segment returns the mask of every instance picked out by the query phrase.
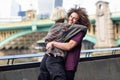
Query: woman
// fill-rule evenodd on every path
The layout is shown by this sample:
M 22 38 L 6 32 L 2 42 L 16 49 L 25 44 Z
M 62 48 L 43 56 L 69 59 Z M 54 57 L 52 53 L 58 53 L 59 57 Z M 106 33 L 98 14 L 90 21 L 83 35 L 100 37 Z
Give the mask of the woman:
M 82 43 L 83 37 L 87 34 L 83 32 L 81 32 L 77 34 L 77 35 L 70 39 L 68 43 L 66 43 L 59 45 L 59 43 L 58 44 L 54 42 L 52 45 L 55 45 L 57 47 L 59 46 L 59 48 L 63 49 L 63 48 L 65 44 L 68 51 L 65 64 L 65 68 L 66 72 L 67 80 L 74 80 L 75 73 L 77 69 L 78 64 L 80 56 L 80 54 Z M 88 16 L 84 8 L 74 8 L 70 10 L 68 14 L 69 18 L 68 19 L 68 23 L 73 24 L 78 24 L 83 25 L 89 28 L 90 26 L 90 22 L 88 18 Z

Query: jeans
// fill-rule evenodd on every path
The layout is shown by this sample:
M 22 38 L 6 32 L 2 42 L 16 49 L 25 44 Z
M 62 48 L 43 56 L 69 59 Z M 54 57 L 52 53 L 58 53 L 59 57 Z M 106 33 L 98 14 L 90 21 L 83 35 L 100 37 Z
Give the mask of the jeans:
M 74 80 L 75 75 L 75 71 L 71 70 L 66 70 L 66 74 L 67 80 Z
M 40 65 L 40 73 L 38 79 L 39 80 L 66 80 L 66 76 L 64 68 L 64 58 L 57 56 L 58 57 L 54 57 L 52 54 L 51 56 L 45 55 L 43 59 L 42 60 L 41 64 Z

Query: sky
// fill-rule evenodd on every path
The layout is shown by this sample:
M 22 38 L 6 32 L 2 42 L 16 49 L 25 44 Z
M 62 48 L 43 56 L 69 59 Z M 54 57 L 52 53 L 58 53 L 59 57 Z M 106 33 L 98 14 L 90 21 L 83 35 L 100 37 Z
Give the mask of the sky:
M 63 6 L 66 10 L 67 11 L 68 10 L 76 4 L 80 5 L 82 7 L 86 8 L 86 9 L 89 15 L 90 14 L 94 14 L 96 9 L 95 3 L 98 1 L 105 1 L 109 2 L 109 5 L 111 12 L 120 11 L 120 7 L 119 0 L 68 0 L 70 1 L 66 0 L 63 0 L 64 4 L 63 2 Z M 28 6 L 28 4 L 33 3 L 38 0 L 17 0 L 20 4 L 25 5 L 27 5 L 23 8 L 26 9 Z
M 76 4 L 80 5 L 82 7 L 86 8 L 86 10 L 88 13 L 89 14 L 95 14 L 96 8 L 95 3 L 100 0 L 63 0 L 64 4 L 63 2 L 63 6 L 66 10 L 67 11 L 68 10 Z M 35 8 L 36 10 L 37 6 L 37 0 L 15 0 L 13 1 L 17 1 L 17 3 L 22 5 L 23 7 L 22 6 L 23 10 L 25 10 L 31 8 Z M 0 4 L 0 18 L 2 13 L 2 16 L 7 16 L 8 12 L 9 14 L 9 9 L 7 9 L 11 7 L 5 7 L 10 5 L 9 2 L 10 4 L 12 0 L 2 0 L 2 2 Z M 105 1 L 109 2 L 110 11 L 112 12 L 119 11 L 120 11 L 120 7 L 119 0 L 103 0 L 101 1 Z M 30 4 L 32 4 L 32 7 L 30 7 Z M 49 10 L 49 6 L 48 9 L 46 10 Z M 4 6 L 4 10 L 3 8 Z
M 15 0 L 20 4 L 21 4 L 22 7 L 23 5 L 23 10 L 25 10 L 31 8 L 36 8 L 37 6 L 37 0 Z M 30 7 L 30 5 L 31 3 L 32 5 L 31 6 L 33 7 Z
M 10 9 L 10 7 L 6 7 L 5 3 L 7 2 L 3 0 L 4 1 L 0 2 L 0 18 L 2 14 L 3 17 L 3 13 L 6 17 L 7 15 L 5 14 L 8 14 Z M 10 0 L 8 0 L 8 3 L 10 3 Z M 10 4 L 7 4 L 7 6 L 10 6 Z M 4 6 L 4 10 L 3 8 Z
M 120 5 L 119 0 L 71 0 L 67 1 L 69 0 L 64 0 L 64 5 L 63 5 L 66 9 L 67 10 L 71 7 L 72 7 L 76 4 L 80 5 L 80 7 L 82 7 L 86 8 L 86 9 L 89 15 L 90 14 L 95 14 L 96 9 L 96 5 L 95 5 L 97 1 L 104 1 L 109 2 L 110 11 L 113 12 L 120 11 Z M 69 4 L 71 5 L 68 5 Z

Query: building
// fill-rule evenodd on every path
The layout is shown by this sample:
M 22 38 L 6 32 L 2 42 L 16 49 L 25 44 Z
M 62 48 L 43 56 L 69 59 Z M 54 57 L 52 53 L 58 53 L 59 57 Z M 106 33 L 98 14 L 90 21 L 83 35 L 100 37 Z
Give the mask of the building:
M 3 0 L 1 4 L 0 2 L 0 7 L 1 5 L 0 10 L 0 23 L 7 22 L 21 21 L 21 17 L 18 16 L 19 8 L 19 4 L 15 1 L 17 0 Z
M 62 6 L 63 4 L 63 0 L 47 0 L 41 1 L 43 0 L 38 0 L 38 12 L 39 16 L 41 19 L 45 18 L 49 18 L 49 16 L 50 16 L 52 12 L 55 7 Z

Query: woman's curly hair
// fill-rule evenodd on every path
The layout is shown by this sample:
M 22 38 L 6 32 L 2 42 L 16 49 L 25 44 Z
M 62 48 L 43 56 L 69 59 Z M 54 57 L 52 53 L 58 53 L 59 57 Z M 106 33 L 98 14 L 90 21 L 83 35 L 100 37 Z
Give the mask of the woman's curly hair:
M 81 8 L 79 7 L 77 8 L 76 6 L 75 8 L 71 8 L 68 12 L 68 17 L 74 12 L 78 14 L 79 15 L 79 19 L 77 23 L 76 24 L 84 25 L 85 26 L 89 28 L 90 26 L 90 22 L 87 14 L 85 8 Z

